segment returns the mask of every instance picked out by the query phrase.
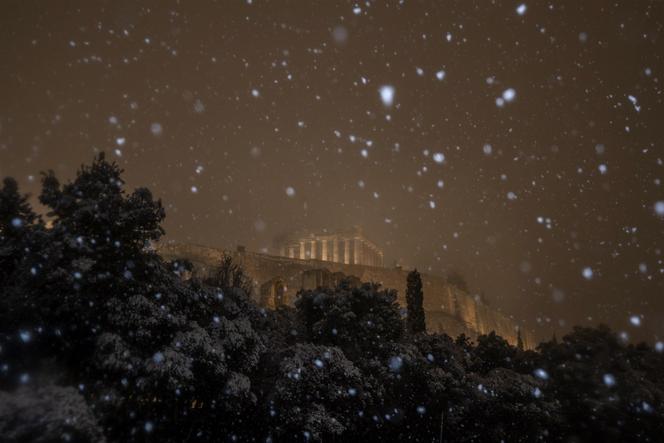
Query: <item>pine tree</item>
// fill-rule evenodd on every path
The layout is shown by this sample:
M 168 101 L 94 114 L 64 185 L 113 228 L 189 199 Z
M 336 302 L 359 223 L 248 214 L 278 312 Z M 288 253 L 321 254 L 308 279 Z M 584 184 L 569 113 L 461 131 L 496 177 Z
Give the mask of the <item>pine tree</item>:
M 22 227 L 32 224 L 37 217 L 32 210 L 28 202 L 28 197 L 19 193 L 17 181 L 10 177 L 6 177 L 3 181 L 3 186 L 0 190 L 0 235 L 4 235 L 9 236 L 11 233 L 19 231 Z
M 421 276 L 416 269 L 408 273 L 406 296 L 408 316 L 407 317 L 407 328 L 409 332 L 414 334 L 426 331 L 425 316 L 423 306 L 423 296 Z
M 149 242 L 158 240 L 164 233 L 161 223 L 166 215 L 160 200 L 155 201 L 147 188 L 138 188 L 128 195 L 124 189 L 124 181 L 121 176 L 123 171 L 116 163 L 107 161 L 102 153 L 96 157 L 91 165 L 83 165 L 72 182 L 62 185 L 51 171 L 43 176 L 40 202 L 50 209 L 49 216 L 53 217 L 53 230 L 63 236 L 64 242 L 73 244 L 77 253 L 84 252 L 92 259 L 126 263 L 128 259 L 134 259 L 143 253 Z
M 6 289 L 7 279 L 15 270 L 25 255 L 25 251 L 28 247 L 26 242 L 33 225 L 38 219 L 28 202 L 28 196 L 19 194 L 18 183 L 12 178 L 8 177 L 3 180 L 3 185 L 0 189 L 0 287 Z

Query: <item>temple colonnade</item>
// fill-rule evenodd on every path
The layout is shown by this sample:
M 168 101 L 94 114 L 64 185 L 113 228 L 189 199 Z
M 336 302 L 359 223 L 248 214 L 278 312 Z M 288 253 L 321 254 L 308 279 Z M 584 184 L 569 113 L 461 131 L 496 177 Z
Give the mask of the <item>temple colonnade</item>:
M 280 246 L 279 255 L 286 257 L 307 260 L 317 260 L 348 264 L 356 264 L 370 266 L 383 266 L 383 251 L 378 248 L 375 244 L 360 236 L 349 237 L 336 235 L 327 235 L 325 236 L 312 236 L 295 240 L 285 245 Z

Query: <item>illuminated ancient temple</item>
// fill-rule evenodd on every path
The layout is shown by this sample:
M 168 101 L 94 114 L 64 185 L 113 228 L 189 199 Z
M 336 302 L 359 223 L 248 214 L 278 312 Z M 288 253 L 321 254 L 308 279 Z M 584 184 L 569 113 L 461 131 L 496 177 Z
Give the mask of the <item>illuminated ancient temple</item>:
M 273 253 L 253 252 L 239 246 L 233 251 L 188 244 L 168 243 L 159 244 L 159 253 L 167 260 L 187 259 L 194 267 L 194 273 L 203 278 L 214 273 L 227 254 L 231 254 L 234 263 L 240 265 L 252 281 L 251 295 L 260 306 L 269 309 L 276 309 L 282 306 L 293 306 L 300 291 L 321 288 L 336 288 L 341 280 L 347 279 L 358 284 L 362 282 L 372 282 L 396 291 L 398 304 L 407 306 L 406 293 L 409 270 L 398 266 L 386 267 L 382 250 L 365 237 L 360 226 L 345 230 L 301 231 L 276 238 Z M 462 333 L 471 338 L 494 331 L 513 345 L 517 344 L 519 327 L 514 320 L 486 305 L 470 294 L 451 284 L 442 276 L 422 273 L 423 305 L 426 316 L 427 329 L 431 332 L 444 332 L 452 336 L 457 336 Z M 522 330 L 521 338 L 526 348 L 531 348 L 536 341 L 528 332 Z
M 302 231 L 294 233 L 278 240 L 276 244 L 280 256 L 296 259 L 307 260 L 316 260 L 346 264 L 355 264 L 369 266 L 383 266 L 384 256 L 381 249 L 365 237 L 360 227 L 354 227 L 350 229 L 319 233 L 307 231 Z

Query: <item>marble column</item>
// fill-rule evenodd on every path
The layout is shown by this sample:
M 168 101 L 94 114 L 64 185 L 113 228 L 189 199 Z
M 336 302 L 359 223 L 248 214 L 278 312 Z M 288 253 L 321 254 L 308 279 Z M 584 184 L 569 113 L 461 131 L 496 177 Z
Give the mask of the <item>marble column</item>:
M 350 239 L 344 239 L 344 263 L 346 264 L 350 264 Z
M 328 239 L 326 238 L 322 238 L 321 241 L 321 260 L 326 261 L 328 261 Z
M 292 245 L 288 247 L 288 257 L 291 258 L 295 258 L 295 246 Z
M 380 251 L 378 257 L 379 262 L 379 266 L 381 266 L 381 268 L 384 264 L 384 256 L 382 251 Z
M 353 259 L 353 264 L 361 264 L 362 258 L 362 241 L 359 237 L 354 239 L 354 243 L 353 252 L 354 252 Z
M 311 253 L 310 258 L 312 259 L 316 259 L 317 257 L 317 252 L 316 248 L 317 240 L 313 239 L 315 240 L 311 240 Z
M 332 240 L 332 261 L 338 263 L 339 261 L 339 242 L 337 237 L 333 237 Z
M 305 242 L 304 240 L 300 240 L 299 243 L 299 257 L 300 259 L 304 259 L 306 258 L 305 251 Z
M 368 253 L 367 254 L 368 250 L 366 243 L 363 241 L 361 241 L 360 252 L 360 261 L 359 263 L 363 265 L 367 265 Z

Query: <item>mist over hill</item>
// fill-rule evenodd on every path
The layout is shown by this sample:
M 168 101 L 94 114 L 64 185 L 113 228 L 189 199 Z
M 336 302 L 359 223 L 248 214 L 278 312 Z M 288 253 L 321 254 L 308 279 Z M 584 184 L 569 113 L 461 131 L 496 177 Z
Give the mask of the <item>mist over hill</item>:
M 606 327 L 576 329 L 566 336 L 539 344 L 536 350 L 525 350 L 522 343 L 513 346 L 493 332 L 476 338 L 426 333 L 421 276 L 415 270 L 408 275 L 405 313 L 399 308 L 394 290 L 346 279 L 334 287 L 300 291 L 293 307 L 259 308 L 248 295 L 247 274 L 233 259 L 220 260 L 217 272 L 204 280 L 186 278 L 191 264 L 183 260 L 164 261 L 149 245 L 163 235 L 164 206 L 145 187 L 126 193 L 120 168 L 100 155 L 89 165 L 81 167 L 75 179 L 63 185 L 53 173 L 44 174 L 39 199 L 49 210 L 49 226 L 33 210 L 13 179 L 5 177 L 0 194 L 0 430 L 3 441 L 331 441 L 363 439 L 369 441 L 659 441 L 664 432 L 664 355 L 662 345 L 628 344 Z

